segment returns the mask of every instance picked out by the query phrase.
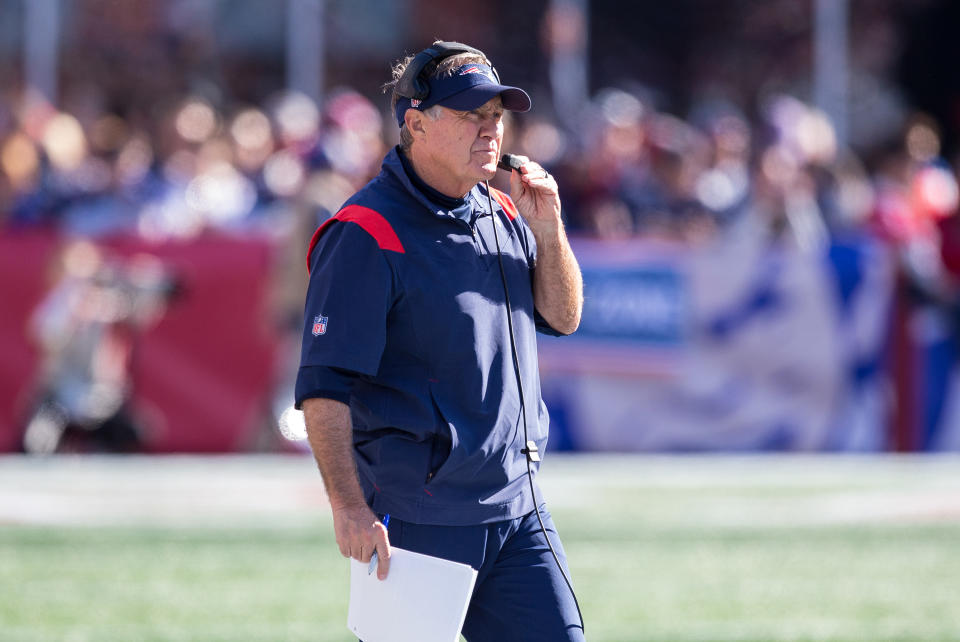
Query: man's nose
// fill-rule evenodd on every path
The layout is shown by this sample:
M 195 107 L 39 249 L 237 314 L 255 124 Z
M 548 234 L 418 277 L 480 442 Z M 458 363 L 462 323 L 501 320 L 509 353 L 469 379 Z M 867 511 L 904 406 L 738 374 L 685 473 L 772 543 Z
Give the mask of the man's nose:
M 496 137 L 501 121 L 495 115 L 481 119 L 480 136 Z

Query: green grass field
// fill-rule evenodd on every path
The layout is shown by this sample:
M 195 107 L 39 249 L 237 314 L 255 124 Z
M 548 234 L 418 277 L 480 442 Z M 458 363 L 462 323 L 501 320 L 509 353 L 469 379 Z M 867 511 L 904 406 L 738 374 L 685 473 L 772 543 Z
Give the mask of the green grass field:
M 553 457 L 548 458 L 541 480 L 567 550 L 591 641 L 960 640 L 960 460 L 953 458 L 750 458 Z M 300 457 L 262 458 L 167 458 L 32 460 L 0 457 L 0 640 L 98 640 L 352 640 L 346 629 L 347 562 L 338 554 L 312 462 Z

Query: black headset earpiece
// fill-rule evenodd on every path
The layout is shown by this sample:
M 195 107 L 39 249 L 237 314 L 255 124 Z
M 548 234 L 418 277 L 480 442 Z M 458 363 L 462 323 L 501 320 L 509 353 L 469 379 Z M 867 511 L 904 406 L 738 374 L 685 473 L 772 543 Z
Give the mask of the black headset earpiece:
M 415 55 L 396 84 L 396 92 L 401 96 L 417 100 L 424 100 L 429 96 L 430 88 L 428 79 L 430 75 L 441 61 L 449 57 L 463 53 L 472 53 L 487 57 L 479 50 L 459 42 L 439 42 Z M 494 76 L 498 75 L 494 69 Z

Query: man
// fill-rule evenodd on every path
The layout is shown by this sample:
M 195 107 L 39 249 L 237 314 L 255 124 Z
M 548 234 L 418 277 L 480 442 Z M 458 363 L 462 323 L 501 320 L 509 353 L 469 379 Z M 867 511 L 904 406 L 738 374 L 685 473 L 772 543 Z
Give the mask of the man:
M 439 43 L 395 66 L 392 90 L 401 143 L 384 158 L 381 172 L 315 233 L 308 258 L 311 275 L 306 304 L 304 340 L 296 390 L 297 405 L 304 410 L 308 436 L 331 502 L 337 543 L 343 555 L 367 563 L 376 551 L 378 578 L 387 577 L 391 545 L 472 565 L 479 573 L 462 633 L 469 640 L 583 640 L 582 627 L 562 548 L 549 514 L 541 504 L 542 532 L 538 519 L 533 477 L 547 439 L 548 416 L 540 396 L 535 330 L 566 335 L 578 328 L 582 304 L 582 277 L 562 227 L 557 183 L 540 165 L 525 159 L 511 175 L 511 196 L 488 187 L 501 155 L 504 110 L 527 111 L 531 99 L 522 89 L 502 85 L 483 53 L 456 43 Z M 556 560 L 543 537 L 549 531 Z

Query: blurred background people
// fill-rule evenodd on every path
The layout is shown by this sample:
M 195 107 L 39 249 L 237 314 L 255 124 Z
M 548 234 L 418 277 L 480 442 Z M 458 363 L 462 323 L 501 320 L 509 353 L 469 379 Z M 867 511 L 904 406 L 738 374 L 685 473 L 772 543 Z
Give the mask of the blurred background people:
M 67 245 L 60 256 L 62 275 L 31 317 L 31 336 L 41 348 L 43 364 L 34 409 L 25 424 L 22 449 L 30 454 L 48 454 L 56 451 L 135 452 L 141 447 L 142 429 L 129 404 L 132 387 L 130 369 L 139 336 L 161 317 L 168 302 L 176 292 L 176 283 L 160 261 L 147 255 L 139 255 L 123 261 L 107 257 L 88 241 L 76 241 Z

